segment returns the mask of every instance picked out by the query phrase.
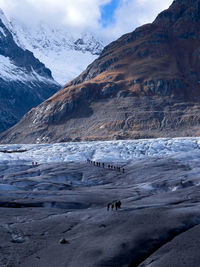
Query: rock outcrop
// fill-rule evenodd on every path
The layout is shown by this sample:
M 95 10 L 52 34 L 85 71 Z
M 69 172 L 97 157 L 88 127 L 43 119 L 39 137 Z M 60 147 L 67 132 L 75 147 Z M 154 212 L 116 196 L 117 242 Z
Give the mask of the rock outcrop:
M 89 140 L 107 140 L 116 139 L 185 136 L 195 136 L 200 134 L 200 14 L 200 0 L 175 0 L 169 9 L 160 13 L 153 23 L 137 28 L 134 32 L 126 34 L 116 41 L 108 45 L 97 59 L 79 76 L 52 97 L 25 115 L 20 122 L 0 137 L 1 142 L 11 143 L 22 142 L 28 143 L 37 142 L 55 142 Z

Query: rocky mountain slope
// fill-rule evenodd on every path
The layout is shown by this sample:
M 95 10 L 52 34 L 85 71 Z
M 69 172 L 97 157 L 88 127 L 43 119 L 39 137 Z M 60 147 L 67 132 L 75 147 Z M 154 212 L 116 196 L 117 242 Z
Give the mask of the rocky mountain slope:
M 20 122 L 0 137 L 2 142 L 10 143 L 55 142 L 86 140 L 138 138 L 173 136 L 195 136 L 200 134 L 200 45 L 200 0 L 175 0 L 169 9 L 160 13 L 153 23 L 142 26 L 131 33 L 126 34 L 116 41 L 106 46 L 99 58 L 92 63 L 84 72 L 52 97 L 25 115 Z
M 30 26 L 26 25 L 21 22 L 12 19 L 11 22 L 17 37 L 21 46 L 33 52 L 34 56 L 42 62 L 52 71 L 52 75 L 56 81 L 63 85 L 69 82 L 82 72 L 88 65 L 96 59 L 103 49 L 103 43 L 91 34 L 89 33 L 84 33 L 80 34 L 70 33 L 66 27 L 62 26 L 59 27 L 57 26 L 48 25 L 44 22 L 37 25 Z
M 54 81 L 51 75 L 51 71 L 45 67 L 45 65 L 38 60 L 34 56 L 30 51 L 22 49 L 18 44 L 17 36 L 12 31 L 12 25 L 7 20 L 1 9 L 0 12 L 0 107 L 0 132 L 12 126 L 20 120 L 23 115 L 33 107 L 36 106 L 59 90 L 61 85 Z

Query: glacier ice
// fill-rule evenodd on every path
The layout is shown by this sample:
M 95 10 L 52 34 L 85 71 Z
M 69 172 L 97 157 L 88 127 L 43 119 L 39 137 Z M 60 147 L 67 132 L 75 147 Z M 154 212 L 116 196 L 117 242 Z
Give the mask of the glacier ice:
M 25 162 L 30 163 L 34 161 L 39 163 L 56 162 L 80 162 L 89 159 L 102 162 L 120 162 L 143 158 L 171 156 L 182 158 L 182 160 L 187 160 L 188 156 L 192 160 L 198 160 L 200 153 L 200 138 L 196 137 L 188 138 L 164 138 L 154 139 L 132 140 L 109 141 L 79 142 L 48 144 L 27 144 L 5 145 L 0 145 L 0 163 L 8 164 L 12 162 L 17 164 Z M 18 151 L 16 150 L 25 152 L 6 153 L 6 151 Z

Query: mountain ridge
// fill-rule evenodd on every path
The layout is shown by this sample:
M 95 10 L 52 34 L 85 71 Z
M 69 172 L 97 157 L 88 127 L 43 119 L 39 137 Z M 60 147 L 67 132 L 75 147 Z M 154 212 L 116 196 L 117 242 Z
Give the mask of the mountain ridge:
M 84 140 L 104 140 L 185 136 L 196 136 L 200 134 L 200 51 L 199 47 L 200 31 L 200 0 L 177 0 L 166 10 L 160 13 L 153 23 L 144 25 L 138 28 L 133 32 L 124 35 L 104 48 L 98 59 L 88 66 L 86 70 L 71 82 L 65 85 L 63 89 L 27 114 L 20 123 L 6 133 L 9 137 L 2 136 L 1 139 L 10 142 L 51 142 L 77 141 Z M 14 135 L 22 129 L 24 134 Z
M 37 105 L 49 97 L 60 89 L 60 85 L 52 78 L 50 70 L 46 68 L 44 64 L 34 57 L 33 53 L 27 50 L 23 50 L 17 43 L 14 33 L 12 31 L 12 27 L 6 18 L 2 10 L 0 10 L 0 102 L 1 106 L 0 115 L 0 131 L 5 130 L 15 124 L 28 111 L 33 107 Z
M 55 26 L 49 25 L 44 22 L 31 26 L 30 24 L 29 26 L 22 23 L 13 19 L 11 23 L 13 26 L 16 37 L 22 48 L 32 51 L 34 55 L 50 69 L 55 80 L 62 85 L 70 81 L 86 68 L 101 52 L 103 48 L 104 44 L 96 37 L 90 33 L 85 33 L 75 34 L 70 33 L 66 27 L 62 26 Z

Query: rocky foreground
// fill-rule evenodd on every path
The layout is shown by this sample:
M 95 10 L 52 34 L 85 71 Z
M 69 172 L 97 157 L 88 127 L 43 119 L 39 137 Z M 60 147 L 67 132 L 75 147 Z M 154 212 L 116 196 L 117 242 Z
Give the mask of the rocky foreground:
M 200 266 L 200 258 L 199 254 L 200 240 L 199 236 L 200 228 L 200 163 L 194 152 L 186 159 L 182 156 L 174 156 L 154 157 L 132 160 L 125 163 L 112 163 L 125 168 L 125 173 L 108 169 L 106 164 L 105 168 L 99 167 L 83 162 L 65 163 L 45 163 L 36 165 L 21 163 L 17 165 L 2 163 L 0 167 L 1 171 L 0 181 L 1 185 L 0 206 L 0 235 L 1 239 L 0 250 L 0 266 L 21 267 L 33 266 L 42 267 L 46 266 L 51 267 L 59 266 L 76 267 L 93 267 L 97 266 L 108 267 L 136 266 L 167 267 L 196 267 Z M 107 204 L 118 200 L 122 202 L 121 210 L 107 210 Z M 67 241 L 59 243 L 63 238 Z

